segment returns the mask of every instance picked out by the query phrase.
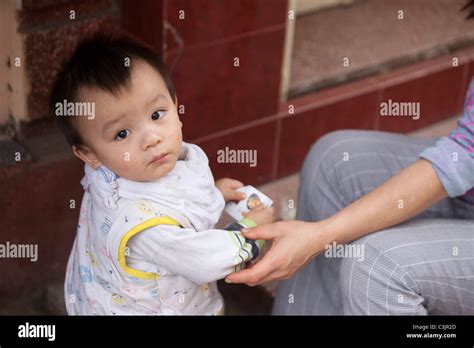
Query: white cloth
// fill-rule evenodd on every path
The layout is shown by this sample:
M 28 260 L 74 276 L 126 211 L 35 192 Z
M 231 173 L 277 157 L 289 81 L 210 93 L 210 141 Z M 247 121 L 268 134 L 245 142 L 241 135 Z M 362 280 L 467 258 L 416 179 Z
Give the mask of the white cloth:
M 104 166 L 95 170 L 85 165 L 85 176 L 81 182 L 85 190 L 75 242 L 69 258 L 65 286 L 66 307 L 69 314 L 222 314 L 224 307 L 223 300 L 217 289 L 215 281 L 240 268 L 253 257 L 251 243 L 246 241 L 240 232 L 213 229 L 224 207 L 224 199 L 215 185 L 206 154 L 197 146 L 182 142 L 180 157 L 172 171 L 164 177 L 155 182 L 134 182 L 117 176 Z M 120 260 L 121 247 L 137 226 L 150 223 L 154 223 L 133 236 L 125 245 L 126 266 Z M 170 216 L 182 226 L 156 225 L 153 221 L 164 216 Z M 144 278 L 124 269 L 127 266 L 145 273 L 153 278 Z

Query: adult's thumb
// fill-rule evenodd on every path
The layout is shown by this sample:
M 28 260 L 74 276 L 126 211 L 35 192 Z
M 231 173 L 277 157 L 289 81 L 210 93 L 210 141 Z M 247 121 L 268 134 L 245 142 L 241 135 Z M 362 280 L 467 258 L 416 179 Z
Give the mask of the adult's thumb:
M 261 225 L 250 228 L 243 229 L 242 232 L 245 238 L 252 239 L 260 239 L 267 240 L 272 239 L 275 237 L 275 233 L 273 233 L 273 231 L 272 224 L 267 224 L 265 225 Z

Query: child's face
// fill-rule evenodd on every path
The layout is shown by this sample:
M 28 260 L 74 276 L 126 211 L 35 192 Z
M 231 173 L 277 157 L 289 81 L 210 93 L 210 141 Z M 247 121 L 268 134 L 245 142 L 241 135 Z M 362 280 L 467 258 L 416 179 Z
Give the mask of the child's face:
M 173 101 L 170 96 L 165 83 L 160 74 L 149 65 L 137 59 L 132 66 L 130 86 L 122 89 L 120 93 L 116 96 L 106 91 L 96 88 L 80 88 L 77 100 L 95 103 L 95 117 L 90 119 L 81 117 L 75 119 L 75 126 L 85 142 L 85 146 L 73 147 L 73 153 L 95 169 L 103 164 L 121 177 L 136 181 L 155 181 L 169 173 L 174 167 L 179 155 L 182 139 L 181 123 L 177 113 L 177 101 Z M 158 156 L 167 154 L 164 158 L 158 161 L 151 162 Z

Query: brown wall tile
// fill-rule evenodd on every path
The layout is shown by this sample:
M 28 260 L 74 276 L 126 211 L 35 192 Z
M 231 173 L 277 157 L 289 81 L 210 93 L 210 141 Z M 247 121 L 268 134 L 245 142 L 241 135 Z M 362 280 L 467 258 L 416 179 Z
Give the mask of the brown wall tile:
M 281 57 L 283 49 L 283 42 L 284 30 L 282 29 L 206 47 L 202 46 L 184 51 L 172 74 L 172 78 L 176 88 L 179 103 L 184 105 L 185 113 L 182 117 L 184 126 L 183 130 L 187 139 L 194 139 L 246 123 L 276 113 L 278 109 Z M 169 66 L 176 57 L 176 52 L 171 55 L 166 55 L 166 61 Z M 234 57 L 239 57 L 239 67 L 234 67 Z
M 2 287 L 0 287 L 0 301 L 10 302 L 13 298 L 19 300 L 26 297 L 35 290 L 44 288 L 51 281 L 63 279 L 68 256 L 74 238 L 83 190 L 79 183 L 83 173 L 83 166 L 77 159 L 70 159 L 52 163 L 42 166 L 30 165 L 24 170 L 8 180 L 0 182 L 0 205 L 2 212 L 2 221 L 3 227 L 0 231 L 0 236 L 2 243 L 7 242 L 21 244 L 38 244 L 38 262 L 32 262 L 28 259 L 0 259 L 2 270 Z M 70 210 L 69 205 L 70 198 L 75 200 L 76 208 Z
M 417 74 L 407 75 L 407 80 L 398 84 L 383 89 L 381 102 L 388 102 L 390 99 L 393 102 L 413 102 L 420 103 L 420 117 L 417 121 L 411 117 L 393 116 L 388 116 L 380 117 L 379 122 L 378 129 L 386 131 L 401 132 L 406 132 L 415 130 L 459 113 L 461 109 L 459 101 L 463 99 L 465 79 L 465 74 L 467 67 L 467 63 L 455 68 L 451 66 L 449 57 L 447 58 L 445 68 L 424 75 L 422 69 L 418 70 Z
M 195 0 L 191 1 L 185 0 L 165 0 L 166 15 L 166 19 L 183 40 L 186 47 L 190 47 L 197 44 L 207 44 L 213 41 L 220 40 L 242 34 L 260 30 L 285 23 L 287 10 L 287 0 Z M 167 36 L 168 50 L 176 49 L 170 32 L 168 31 Z M 180 19 L 180 11 L 184 11 L 185 19 Z
M 122 0 L 122 14 L 121 18 L 122 22 L 122 29 L 136 38 L 137 40 L 142 41 L 154 48 L 157 53 L 162 55 L 163 49 L 163 41 L 164 23 L 163 12 L 164 0 L 141 0 L 138 7 L 136 0 Z
M 375 122 L 376 107 L 378 96 L 378 92 L 370 92 L 370 93 L 354 96 L 345 100 L 313 108 L 305 109 L 304 105 L 299 105 L 298 100 L 293 101 L 295 108 L 295 114 L 281 119 L 281 131 L 278 161 L 278 177 L 285 176 L 300 170 L 304 159 L 312 144 L 321 136 L 332 131 L 343 129 L 373 129 Z
M 215 180 L 224 177 L 228 177 L 240 180 L 245 184 L 258 185 L 273 179 L 272 171 L 275 143 L 274 141 L 276 133 L 276 121 L 272 121 L 250 128 L 229 134 L 224 134 L 213 139 L 208 140 L 196 143 L 206 152 Z M 230 150 L 256 150 L 257 159 L 256 166 L 252 167 L 247 163 L 218 163 L 218 151 L 225 151 L 226 147 Z

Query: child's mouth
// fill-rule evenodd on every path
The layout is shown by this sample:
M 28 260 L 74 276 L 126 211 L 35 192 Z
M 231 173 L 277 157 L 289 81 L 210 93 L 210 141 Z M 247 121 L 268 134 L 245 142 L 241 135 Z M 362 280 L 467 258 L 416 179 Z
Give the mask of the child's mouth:
M 149 164 L 156 164 L 158 165 L 163 163 L 168 160 L 169 154 L 170 153 L 166 153 L 164 154 L 160 154 L 162 155 L 155 156 Z

